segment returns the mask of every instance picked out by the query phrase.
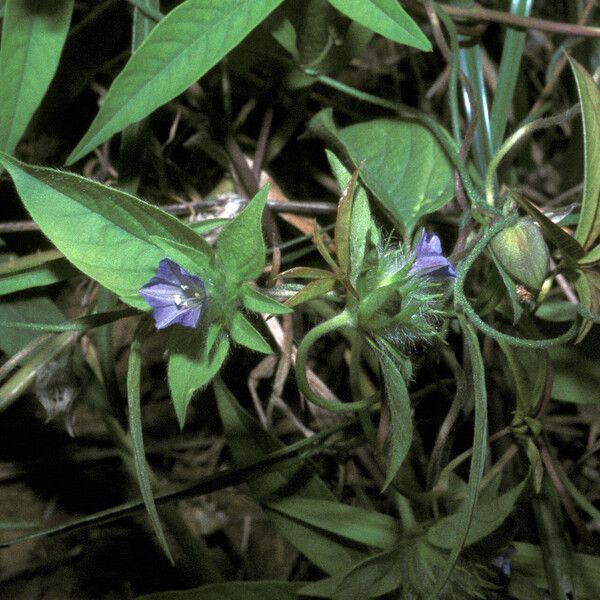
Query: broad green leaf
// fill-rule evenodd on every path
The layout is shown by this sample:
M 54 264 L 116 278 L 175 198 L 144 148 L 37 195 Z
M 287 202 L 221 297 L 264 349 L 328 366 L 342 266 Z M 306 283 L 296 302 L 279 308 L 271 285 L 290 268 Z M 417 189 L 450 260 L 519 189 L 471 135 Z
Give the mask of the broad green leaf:
M 409 45 L 424 51 L 431 51 L 431 45 L 429 41 L 413 20 L 403 9 L 396 0 L 328 0 L 334 7 L 362 25 L 398 43 Z
M 273 352 L 270 346 L 259 331 L 243 316 L 241 312 L 236 311 L 232 319 L 230 326 L 230 331 L 233 341 L 255 351 L 267 354 L 271 354 Z
M 578 597 L 587 600 L 595 600 L 600 597 L 600 557 L 581 553 L 571 553 L 571 559 L 573 567 L 575 584 Z M 511 566 L 519 573 L 526 576 L 545 589 L 548 587 L 542 560 L 542 553 L 539 546 L 522 542 L 513 542 L 517 552 L 511 558 Z
M 343 544 L 335 537 L 276 511 L 278 497 L 287 498 L 306 498 L 333 502 L 337 500 L 321 479 L 307 466 L 292 466 L 251 478 L 248 482 L 252 496 L 256 499 L 268 503 L 269 507 L 265 509 L 277 530 L 284 537 L 319 568 L 329 574 L 339 573 L 349 569 L 356 562 L 366 556 L 366 554 Z M 219 377 L 213 383 L 218 408 L 227 440 L 237 466 L 241 467 L 261 459 L 269 453 L 283 447 L 282 443 L 267 432 L 263 430 L 253 417 L 243 409 Z
M 305 584 L 301 582 L 257 581 L 248 581 L 244 582 L 230 582 L 206 585 L 201 587 L 182 591 L 174 591 L 162 592 L 138 596 L 135 600 L 297 600 L 297 591 Z
M 408 391 L 403 377 L 399 367 L 394 361 L 383 352 L 379 352 L 378 357 L 381 368 L 385 386 L 388 409 L 390 413 L 390 424 L 391 430 L 389 444 L 389 463 L 383 487 L 383 491 L 391 484 L 405 459 L 412 443 L 413 433 L 412 411 Z
M 74 0 L 58 0 L 39 2 L 28 0 L 9 0 L 6 5 L 6 12 L 2 26 L 2 33 L 0 49 L 0 150 L 11 154 L 25 131 L 35 111 L 38 107 L 56 71 L 64 43 L 66 39 L 73 9 Z
M 454 197 L 454 183 L 451 165 L 437 140 L 429 130 L 416 122 L 387 119 L 379 119 L 351 126 L 339 131 L 340 138 L 356 165 L 366 161 L 361 171 L 361 179 L 390 213 L 403 227 L 407 234 L 411 232 L 422 217 L 439 209 L 449 202 Z
M 118 295 L 130 305 L 147 311 L 150 307 L 138 294 L 140 288 L 155 274 L 159 261 L 169 255 L 152 241 L 152 236 L 171 239 L 175 242 L 203 250 L 207 243 L 179 220 L 156 207 L 125 193 L 77 175 L 46 168 L 31 166 L 0 153 L 0 162 L 10 173 L 23 203 L 43 232 L 76 267 Z
M 291 497 L 280 499 L 270 507 L 274 510 L 302 522 L 355 542 L 383 549 L 391 549 L 398 540 L 401 533 L 401 528 L 397 520 L 390 516 L 377 512 L 333 501 L 305 498 Z
M 281 314 L 288 314 L 292 312 L 292 309 L 260 292 L 248 285 L 244 285 L 242 289 L 242 301 L 245 308 L 256 313 Z
M 142 343 L 149 324 L 142 320 L 136 331 L 130 350 L 127 375 L 127 394 L 129 413 L 129 425 L 136 475 L 143 500 L 155 533 L 164 552 L 172 564 L 173 561 L 154 500 L 151 483 L 145 456 L 142 426 L 140 385 L 142 360 L 141 355 Z
M 233 281 L 241 282 L 258 277 L 264 269 L 266 249 L 263 238 L 262 229 L 262 216 L 268 195 L 268 186 L 264 186 L 239 214 L 222 229 L 217 241 L 217 255 L 221 262 L 227 278 Z
M 180 426 L 183 427 L 188 406 L 195 391 L 209 383 L 219 370 L 228 354 L 230 344 L 227 336 L 221 332 L 220 326 L 212 324 L 206 333 L 203 328 L 193 329 L 178 327 L 173 328 L 169 342 L 168 379 L 171 396 Z
M 200 241 L 197 246 L 202 247 L 202 250 L 182 244 L 172 239 L 153 235 L 149 238 L 155 245 L 164 251 L 165 256 L 168 256 L 191 273 L 199 275 L 203 278 L 210 277 L 213 271 L 212 264 L 212 249 L 204 239 L 197 236 Z
M 580 347 L 566 346 L 562 346 L 549 349 L 553 370 L 552 399 L 578 404 L 600 404 L 600 362 L 599 357 L 583 352 Z
M 129 125 L 142 119 L 159 107 L 183 92 L 201 77 L 233 48 L 280 4 L 283 0 L 186 0 L 167 14 L 154 28 L 117 77 L 110 88 L 100 110 L 89 129 L 68 158 L 67 164 L 71 164 Z
M 591 247 L 600 234 L 600 171 L 597 167 L 600 163 L 600 91 L 591 75 L 575 60 L 569 59 L 575 77 L 581 103 L 584 138 L 584 186 L 580 218 L 575 234 L 577 240 L 586 250 Z
M 422 217 L 439 209 L 449 202 L 454 197 L 454 183 L 452 170 L 449 160 L 435 137 L 428 129 L 416 122 L 391 119 L 378 119 L 336 130 L 331 114 L 331 109 L 326 109 L 316 115 L 308 126 L 314 134 L 331 141 L 332 136 L 336 138 L 335 148 L 342 147 L 356 166 L 364 161 L 360 178 L 408 236 Z
M 515 504 L 522 492 L 528 480 L 527 478 L 519 484 L 504 494 L 486 502 L 478 502 L 474 511 L 469 531 L 464 543 L 465 547 L 474 544 L 495 531 L 513 511 Z M 427 538 L 430 543 L 441 548 L 450 549 L 454 546 L 457 535 L 460 535 L 460 521 L 463 515 L 459 512 L 440 519 L 427 530 Z

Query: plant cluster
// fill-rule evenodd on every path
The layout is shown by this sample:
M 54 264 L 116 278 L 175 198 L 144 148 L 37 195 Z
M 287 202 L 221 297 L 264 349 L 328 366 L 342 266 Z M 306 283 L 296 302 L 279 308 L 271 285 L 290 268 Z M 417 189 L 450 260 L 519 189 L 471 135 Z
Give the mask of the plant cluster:
M 600 353 L 600 100 L 595 2 L 496 2 L 490 8 L 467 2 L 375 0 L 105 0 L 101 2 L 6 0 L 0 4 L 0 188 L 7 208 L 0 229 L 0 338 L 0 413 L 27 425 L 38 418 L 24 401 L 39 398 L 47 423 L 82 444 L 78 413 L 98 424 L 142 497 L 49 526 L 2 519 L 3 547 L 97 526 L 133 514 L 146 515 L 171 573 L 184 566 L 189 578 L 135 586 L 131 598 L 215 600 L 326 598 L 590 600 L 600 597 L 598 482 Z M 252 573 L 259 550 L 233 549 L 194 530 L 182 507 L 234 488 L 252 500 L 269 522 L 267 541 L 284 542 L 292 556 L 279 578 L 271 577 L 273 557 Z M 208 470 L 175 485 L 175 471 L 147 461 L 150 397 L 167 404 L 179 427 L 162 438 L 206 441 L 216 457 Z M 531 101 L 535 79 L 547 64 L 546 84 Z M 11 215 L 23 205 L 29 220 L 15 221 Z M 267 408 L 261 378 L 271 382 Z M 119 371 L 118 349 L 126 354 L 125 371 Z M 71 131 L 64 120 L 70 113 L 78 114 Z M 568 152 L 556 139 L 569 133 Z

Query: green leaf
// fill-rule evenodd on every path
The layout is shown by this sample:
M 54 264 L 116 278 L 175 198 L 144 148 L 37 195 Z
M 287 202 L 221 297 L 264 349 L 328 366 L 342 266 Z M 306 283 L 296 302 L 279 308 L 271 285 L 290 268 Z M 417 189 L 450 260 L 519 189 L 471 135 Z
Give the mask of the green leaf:
M 332 501 L 306 498 L 291 497 L 278 500 L 275 504 L 267 506 L 278 512 L 317 528 L 355 542 L 383 549 L 391 549 L 397 542 L 401 533 L 401 528 L 397 520 L 388 515 L 373 511 Z
M 587 253 L 584 257 L 579 260 L 579 264 L 582 266 L 589 265 L 593 265 L 600 262 L 600 244 L 599 244 Z
M 365 161 L 360 178 L 404 229 L 408 236 L 422 217 L 438 210 L 454 198 L 454 183 L 451 165 L 436 138 L 427 128 L 415 122 L 386 119 L 380 119 L 355 125 L 340 130 L 340 137 L 355 164 Z
M 209 383 L 217 373 L 225 360 L 229 350 L 229 338 L 222 333 L 219 325 L 212 324 L 206 333 L 202 328 L 194 329 L 179 327 L 173 327 L 169 342 L 168 379 L 172 399 L 181 429 L 183 427 L 188 406 L 195 391 Z
M 331 598 L 335 600 L 354 600 L 360 598 L 375 598 L 397 590 L 407 573 L 402 570 L 407 566 L 402 564 L 403 552 L 404 548 L 400 547 L 377 554 L 364 559 L 346 572 L 323 580 L 308 584 L 299 591 L 302 596 L 322 598 Z
M 581 271 L 575 283 L 575 287 L 580 304 L 584 306 L 588 310 L 594 313 L 598 313 L 599 298 L 598 291 L 595 286 L 592 279 L 586 271 Z M 583 340 L 589 332 L 593 324 L 593 321 L 583 319 L 576 339 L 574 343 L 577 344 Z
M 577 591 L 577 597 L 586 600 L 595 600 L 600 597 L 600 557 L 587 554 L 571 552 L 571 561 L 573 566 L 575 586 Z M 517 552 L 511 558 L 511 565 L 514 570 L 525 576 L 544 589 L 549 589 L 544 569 L 541 550 L 538 546 L 522 542 L 513 542 Z
M 142 119 L 159 107 L 183 92 L 201 77 L 233 48 L 280 4 L 283 0 L 186 0 L 167 14 L 154 28 L 117 77 L 110 88 L 100 110 L 89 129 L 68 158 L 67 164 L 71 164 L 129 125 Z
M 359 171 L 359 167 L 352 175 L 344 188 L 338 204 L 334 238 L 336 246 L 336 253 L 340 269 L 345 273 L 349 273 L 351 262 L 351 232 L 350 228 L 355 194 Z
M 324 296 L 335 288 L 336 283 L 336 279 L 332 277 L 316 280 L 311 282 L 288 300 L 286 302 L 286 306 L 294 307 L 305 302 L 319 298 Z
M 308 498 L 317 500 L 336 501 L 335 497 L 320 478 L 307 466 L 302 465 L 283 468 L 249 479 L 248 483 L 253 498 L 262 501 L 268 501 L 269 507 L 265 509 L 278 532 L 318 567 L 329 574 L 340 573 L 350 568 L 357 561 L 367 556 L 365 553 L 340 543 L 339 539 L 276 511 L 278 498 Z M 237 466 L 242 467 L 263 458 L 269 453 L 283 447 L 282 443 L 262 428 L 252 416 L 242 408 L 220 378 L 216 378 L 213 383 L 218 408 L 227 440 Z
M 76 267 L 118 295 L 130 305 L 148 311 L 148 305 L 138 294 L 139 290 L 156 272 L 157 266 L 166 253 L 153 242 L 152 236 L 171 239 L 175 242 L 200 249 L 206 247 L 206 242 L 183 223 L 156 207 L 123 192 L 77 175 L 46 168 L 31 166 L 0 153 L 0 162 L 10 173 L 23 203 L 43 232 Z
M 301 582 L 255 581 L 247 581 L 245 582 L 232 582 L 213 584 L 183 591 L 176 591 L 162 592 L 138 596 L 135 600 L 297 600 L 297 590 L 305 584 Z
M 512 28 L 507 28 L 502 48 L 502 53 L 497 84 L 490 113 L 490 124 L 493 150 L 496 151 L 500 147 L 504 137 L 509 116 L 513 106 L 514 93 L 521 70 L 521 65 L 527 32 Z M 521 16 L 529 17 L 532 9 L 533 0 L 511 0 L 511 14 Z
M 256 313 L 266 313 L 274 315 L 279 314 L 289 314 L 293 312 L 293 310 L 287 306 L 263 294 L 247 284 L 242 287 L 242 301 L 245 308 Z
M 526 416 L 531 416 L 535 413 L 544 391 L 549 366 L 547 352 L 534 349 L 522 348 L 517 349 L 499 340 L 499 345 L 506 358 L 515 383 L 517 402 L 516 413 L 515 417 L 519 420 Z
M 600 362 L 599 357 L 582 351 L 579 347 L 561 346 L 549 349 L 549 351 L 553 367 L 553 383 L 551 397 L 556 400 L 577 404 L 600 404 L 600 395 L 598 391 L 600 387 Z
M 205 278 L 210 277 L 213 271 L 212 264 L 213 251 L 206 241 L 198 236 L 198 240 L 203 240 L 197 244 L 202 250 L 182 244 L 172 239 L 153 235 L 149 238 L 155 245 L 164 251 L 165 255 L 169 257 L 182 266 L 192 274 L 197 274 Z
M 514 507 L 528 480 L 527 478 L 504 494 L 486 502 L 478 502 L 474 510 L 469 531 L 464 543 L 465 547 L 474 544 L 495 531 L 513 511 Z M 430 527 L 427 532 L 427 538 L 430 543 L 438 547 L 446 549 L 452 549 L 456 542 L 456 538 L 460 533 L 461 521 L 463 516 L 461 511 L 454 514 L 441 518 Z
M 424 51 L 431 51 L 431 45 L 429 41 L 417 25 L 396 0 L 328 0 L 334 7 L 362 25 L 398 43 L 408 45 Z
M 600 234 L 600 171 L 597 167 L 600 163 L 600 92 L 591 75 L 575 60 L 569 59 L 576 81 L 581 104 L 584 136 L 584 186 L 580 218 L 575 234 L 577 240 L 586 250 L 591 247 Z
M 268 195 L 268 186 L 264 186 L 240 213 L 222 229 L 217 241 L 217 255 L 221 262 L 227 277 L 231 280 L 240 282 L 255 278 L 261 275 L 265 262 L 266 249 L 262 233 L 262 216 Z
M 349 234 L 349 252 L 350 256 L 349 267 L 349 275 L 350 281 L 354 286 L 361 272 L 368 238 L 370 232 L 375 235 L 375 226 L 370 211 L 367 195 L 363 186 L 357 185 L 352 200 L 350 219 L 348 224 Z M 329 163 L 341 190 L 346 189 L 353 177 L 335 155 L 327 149 L 326 153 Z
M 0 150 L 11 154 L 28 126 L 30 120 L 45 94 L 56 71 L 64 43 L 66 39 L 73 9 L 74 0 L 59 0 L 40 2 L 33 2 L 29 0 L 10 0 L 6 6 L 6 12 L 2 26 L 0 53 Z
M 487 446 L 487 393 L 485 381 L 485 369 L 477 335 L 472 327 L 462 315 L 459 320 L 464 336 L 471 363 L 475 411 L 474 412 L 474 427 L 473 450 L 469 472 L 466 496 L 458 512 L 456 532 L 444 572 L 438 579 L 432 597 L 437 597 L 450 577 L 453 571 L 463 547 L 467 541 L 473 518 L 477 501 L 479 487 L 484 469 Z
M 391 430 L 389 448 L 390 458 L 383 490 L 391 484 L 405 459 L 412 443 L 413 433 L 412 411 L 408 391 L 403 377 L 399 367 L 394 361 L 383 352 L 377 352 L 385 384 L 386 396 L 390 413 L 390 424 Z
M 75 276 L 79 273 L 66 259 L 62 258 L 46 262 L 43 266 L 27 269 L 11 274 L 4 274 L 0 275 L 0 296 L 9 294 L 19 291 L 49 285 L 60 282 Z
M 236 342 L 252 350 L 267 354 L 272 354 L 272 349 L 265 339 L 247 319 L 243 316 L 241 312 L 236 311 L 232 319 L 230 326 L 230 331 L 232 339 Z
M 161 547 L 173 565 L 173 561 L 154 500 L 144 449 L 141 413 L 140 383 L 141 375 L 141 351 L 142 343 L 148 328 L 148 323 L 142 320 L 135 333 L 134 339 L 131 345 L 128 363 L 127 380 L 127 394 L 129 413 L 129 424 L 133 456 L 137 480 L 143 500 L 155 533 L 159 541 Z
M 132 37 L 132 51 L 135 51 L 143 42 L 148 36 L 156 24 L 155 20 L 145 16 L 139 8 L 134 8 L 133 12 Z M 153 13 L 160 13 L 160 0 L 141 0 L 143 6 Z
M 454 193 L 453 173 L 449 160 L 433 134 L 425 127 L 416 122 L 387 119 L 379 119 L 336 130 L 331 115 L 331 109 L 326 109 L 316 115 L 309 125 L 309 130 L 329 141 L 333 135 L 345 150 L 356 166 L 364 161 L 360 176 L 367 187 L 403 229 L 408 236 L 422 217 L 436 211 L 452 200 Z

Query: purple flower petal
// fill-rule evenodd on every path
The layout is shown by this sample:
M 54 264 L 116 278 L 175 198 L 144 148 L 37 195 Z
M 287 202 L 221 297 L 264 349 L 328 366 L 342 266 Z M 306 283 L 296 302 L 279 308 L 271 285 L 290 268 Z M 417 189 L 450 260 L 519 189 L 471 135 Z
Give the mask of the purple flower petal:
M 414 250 L 415 259 L 410 269 L 410 273 L 417 273 L 421 275 L 426 275 L 433 279 L 443 279 L 456 277 L 456 273 L 451 263 L 442 254 L 441 243 L 438 236 L 434 234 L 429 234 L 423 229 L 420 240 Z
M 152 277 L 140 290 L 140 294 L 152 308 L 156 327 L 162 329 L 174 324 L 180 324 L 186 327 L 196 327 L 201 316 L 206 300 L 206 291 L 203 281 L 198 277 L 190 274 L 182 267 L 169 259 L 162 259 L 159 264 L 156 276 Z

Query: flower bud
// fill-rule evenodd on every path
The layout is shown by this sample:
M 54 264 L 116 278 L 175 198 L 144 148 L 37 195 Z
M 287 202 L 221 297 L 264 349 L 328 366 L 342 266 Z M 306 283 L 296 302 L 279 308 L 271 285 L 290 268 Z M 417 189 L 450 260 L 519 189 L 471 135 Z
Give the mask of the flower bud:
M 519 220 L 516 225 L 503 230 L 496 235 L 491 242 L 491 246 L 493 253 L 510 277 L 529 288 L 535 290 L 540 290 L 546 276 L 549 257 L 549 251 L 540 229 L 531 218 L 526 217 Z

